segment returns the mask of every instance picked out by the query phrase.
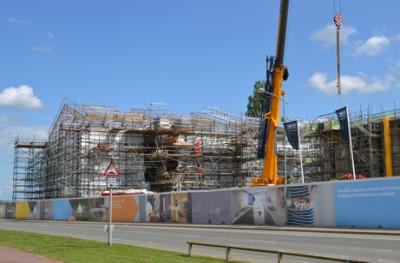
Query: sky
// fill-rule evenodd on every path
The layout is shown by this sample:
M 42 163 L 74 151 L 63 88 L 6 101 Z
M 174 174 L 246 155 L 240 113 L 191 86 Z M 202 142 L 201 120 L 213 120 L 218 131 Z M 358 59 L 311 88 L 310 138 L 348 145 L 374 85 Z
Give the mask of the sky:
M 45 139 L 49 128 L 65 98 L 76 103 L 113 106 L 124 109 L 149 107 L 152 102 L 163 103 L 165 108 L 186 114 L 208 106 L 222 106 L 237 112 L 244 112 L 255 81 L 265 79 L 265 56 L 275 53 L 279 4 L 278 0 L 108 0 L 62 1 L 40 0 L 3 0 L 0 9 L 0 146 L 0 199 L 10 199 L 12 191 L 13 155 L 13 144 L 15 137 Z M 333 24 L 334 9 L 333 0 L 291 0 L 285 61 L 291 77 L 284 85 L 287 115 L 292 118 L 311 119 L 347 104 L 352 112 L 370 107 L 376 112 L 393 109 L 396 102 L 400 106 L 400 19 L 398 13 L 400 2 L 396 0 L 360 0 L 342 1 L 343 28 L 341 34 L 343 96 L 336 95 L 336 30 Z

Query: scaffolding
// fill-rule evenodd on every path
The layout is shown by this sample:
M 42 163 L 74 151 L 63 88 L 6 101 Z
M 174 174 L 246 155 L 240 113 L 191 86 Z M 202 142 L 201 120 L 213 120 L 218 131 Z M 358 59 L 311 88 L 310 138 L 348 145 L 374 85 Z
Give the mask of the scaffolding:
M 300 130 L 302 146 L 305 181 L 308 182 L 349 179 L 349 173 L 351 173 L 351 166 L 348 141 L 342 139 L 340 133 L 340 126 L 335 113 L 330 113 L 311 121 L 300 123 Z M 370 110 L 364 111 L 356 112 L 350 116 L 352 138 L 356 175 L 360 178 L 366 178 L 383 177 L 387 176 L 385 164 L 385 153 L 383 119 L 388 116 L 389 121 L 391 144 L 391 150 L 393 175 L 400 175 L 400 110 L 394 109 L 395 110 L 372 114 Z M 287 167 L 289 182 L 294 183 L 300 183 L 299 155 L 297 151 L 286 145 L 288 169 Z M 283 167 L 283 151 L 284 147 L 278 147 L 278 152 L 280 159 L 279 167 Z M 280 175 L 283 175 L 282 170 L 280 170 Z
M 259 142 L 260 119 L 247 117 L 229 110 L 216 107 L 205 108 L 200 111 L 186 115 L 159 109 L 133 109 L 125 111 L 110 107 L 68 103 L 64 103 L 49 131 L 48 142 L 22 142 L 17 139 L 15 145 L 14 184 L 13 199 L 27 199 L 98 196 L 106 187 L 106 180 L 103 174 L 110 161 L 114 160 L 121 175 L 117 180 L 118 189 L 147 189 L 158 192 L 167 191 L 195 190 L 249 186 L 252 178 L 261 175 L 263 162 L 257 159 L 257 146 Z M 351 171 L 347 142 L 341 139 L 339 124 L 334 114 L 329 114 L 315 120 L 300 122 L 300 126 L 305 180 L 309 182 L 345 179 L 345 175 Z M 355 160 L 356 173 L 369 178 L 385 176 L 385 157 L 382 118 L 389 116 L 393 175 L 400 175 L 400 110 L 375 114 L 360 112 L 351 116 L 351 128 Z M 300 169 L 299 152 L 284 143 L 283 128 L 278 128 L 277 134 L 278 173 L 282 176 L 287 175 L 289 183 L 300 183 Z
M 245 118 L 241 115 L 228 110 L 215 107 L 206 108 L 198 112 L 185 116 L 170 111 L 150 109 L 135 109 L 124 111 L 109 107 L 64 103 L 50 129 L 48 141 L 34 159 L 41 164 L 42 173 L 35 180 L 40 181 L 41 194 L 32 198 L 86 197 L 97 196 L 106 188 L 106 180 L 103 173 L 110 161 L 114 160 L 121 175 L 117 180 L 118 189 L 145 188 L 160 192 L 178 190 L 223 188 L 246 185 L 248 177 L 253 176 L 259 170 L 254 157 L 257 141 L 258 119 Z M 20 147 L 16 146 L 14 180 L 16 186 L 17 182 L 26 183 L 29 177 L 21 174 L 19 167 L 23 166 L 31 168 L 33 164 L 21 158 Z M 14 193 L 28 193 L 28 186 L 21 190 L 16 187 Z
M 14 161 L 13 184 L 13 200 L 23 199 L 28 200 L 40 199 L 44 197 L 45 164 L 44 151 L 47 143 L 38 141 L 22 141 L 17 137 L 14 147 Z

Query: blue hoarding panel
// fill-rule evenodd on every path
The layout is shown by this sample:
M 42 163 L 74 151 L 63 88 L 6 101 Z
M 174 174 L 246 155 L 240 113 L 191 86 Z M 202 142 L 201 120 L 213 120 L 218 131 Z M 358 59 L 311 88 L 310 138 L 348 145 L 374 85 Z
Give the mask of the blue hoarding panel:
M 65 200 L 59 199 L 57 200 L 52 200 L 53 204 L 53 220 L 69 220 L 73 211 L 71 206 L 69 200 Z
M 383 180 L 359 181 L 355 182 L 339 183 L 336 184 L 335 194 L 336 212 L 336 225 L 344 227 L 372 227 L 395 228 L 400 228 L 400 179 L 381 179 Z

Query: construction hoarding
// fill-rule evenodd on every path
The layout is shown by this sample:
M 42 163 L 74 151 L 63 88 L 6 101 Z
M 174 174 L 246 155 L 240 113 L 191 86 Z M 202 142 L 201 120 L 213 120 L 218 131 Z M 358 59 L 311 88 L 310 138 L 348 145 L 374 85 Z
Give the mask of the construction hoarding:
M 329 227 L 367 227 L 400 228 L 400 178 L 393 178 L 319 183 L 315 184 L 293 185 L 287 187 L 279 186 L 248 188 L 236 188 L 221 190 L 182 192 L 175 192 L 156 194 L 144 194 L 113 197 L 113 220 L 117 222 L 156 222 L 207 224 L 286 225 L 299 225 Z M 23 201 L 0 203 L 0 218 L 25 219 L 98 221 L 107 221 L 109 209 L 108 198 L 100 198 L 60 199 L 33 201 Z
M 138 196 L 113 196 L 113 201 L 112 199 L 113 204 L 112 211 L 113 216 L 112 217 L 113 221 L 118 222 L 139 222 L 139 206 L 137 200 Z M 107 218 L 108 213 L 104 213 L 104 210 L 101 217 L 106 216 Z M 109 206 L 108 203 L 108 198 L 106 199 L 107 205 L 107 210 Z
M 191 204 L 192 216 L 192 223 L 197 224 L 232 224 L 231 207 L 231 191 L 226 190 L 222 191 L 191 192 L 192 200 Z
M 355 182 L 337 183 L 335 187 L 336 217 L 336 225 L 342 227 L 347 227 L 351 226 L 358 227 L 389 228 L 400 228 L 400 180 L 396 178 L 397 179 L 373 180 Z

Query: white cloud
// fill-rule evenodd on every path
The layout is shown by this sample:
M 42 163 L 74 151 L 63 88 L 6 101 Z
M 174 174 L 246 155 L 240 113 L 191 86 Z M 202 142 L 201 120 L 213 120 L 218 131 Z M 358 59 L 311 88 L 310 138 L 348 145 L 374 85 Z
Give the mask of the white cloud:
M 48 132 L 48 125 L 27 125 L 23 123 L 17 122 L 8 117 L 0 115 L 0 152 L 7 152 L 11 153 L 13 148 L 14 141 L 17 136 L 22 139 L 29 139 L 46 140 Z
M 52 31 L 47 31 L 47 36 L 49 40 L 50 43 L 46 44 L 39 44 L 32 46 L 32 51 L 40 53 L 48 53 L 52 52 L 55 46 L 54 41 L 55 36 Z
M 14 17 L 9 17 L 8 20 L 10 23 L 14 23 L 17 24 L 22 22 L 22 21 Z
M 30 23 L 26 21 L 21 21 L 23 20 L 18 19 L 15 17 L 8 17 L 8 19 L 7 19 L 9 23 L 16 24 L 20 24 L 29 25 Z
M 48 37 L 50 40 L 54 39 L 55 35 L 54 37 L 54 34 L 50 31 L 47 32 Z
M 10 107 L 24 109 L 37 109 L 43 107 L 41 100 L 34 96 L 33 90 L 30 86 L 22 85 L 17 88 L 11 87 L 4 89 L 0 94 L 0 107 Z
M 396 74 L 400 74 L 400 61 L 398 61 L 392 66 L 391 70 Z
M 22 123 L 18 122 L 4 115 L 0 115 L 0 153 L 7 154 L 11 154 L 13 151 L 14 141 L 17 136 L 21 139 L 35 139 L 41 141 L 47 139 L 48 129 L 48 125 L 29 125 Z
M 375 78 L 371 80 L 367 80 L 363 74 L 355 75 L 354 76 L 346 75 L 341 76 L 342 91 L 344 94 L 352 91 L 356 91 L 362 93 L 369 93 L 383 91 L 389 89 L 394 82 L 394 77 L 390 75 L 385 76 L 383 79 Z M 337 80 L 327 81 L 327 74 L 318 72 L 310 77 L 309 82 L 312 87 L 325 93 L 329 95 L 337 94 Z
M 356 52 L 357 55 L 365 54 L 371 56 L 373 56 L 378 54 L 382 52 L 390 43 L 390 39 L 385 36 L 381 35 L 379 36 L 374 36 L 370 38 L 366 41 L 357 47 Z
M 329 24 L 311 34 L 310 39 L 314 41 L 322 43 L 325 46 L 331 46 L 336 44 L 336 32 L 337 30 L 335 25 L 331 24 Z M 343 26 L 341 30 L 341 39 L 342 43 L 346 43 L 350 36 L 357 33 L 356 29 L 350 26 Z
M 32 48 L 32 49 L 34 52 L 43 53 L 50 53 L 53 49 L 53 47 L 49 45 L 34 45 Z
M 391 41 L 395 42 L 399 42 L 400 40 L 400 34 L 396 34 L 398 35 L 395 35 L 391 37 Z

